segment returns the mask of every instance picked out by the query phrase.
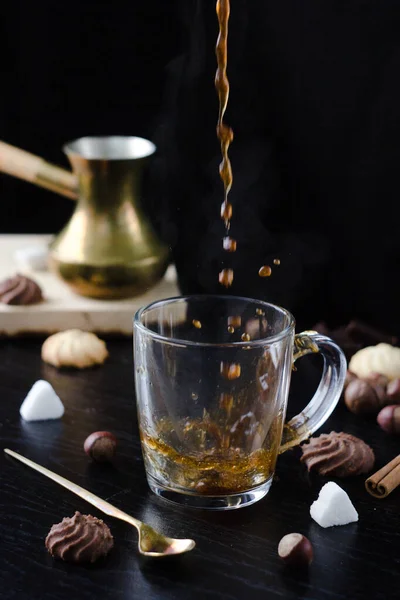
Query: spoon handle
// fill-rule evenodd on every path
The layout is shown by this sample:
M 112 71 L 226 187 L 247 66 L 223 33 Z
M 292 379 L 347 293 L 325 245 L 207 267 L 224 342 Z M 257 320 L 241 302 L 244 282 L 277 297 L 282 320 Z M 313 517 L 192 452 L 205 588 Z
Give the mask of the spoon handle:
M 89 491 L 59 475 L 27 458 L 5 447 L 4 452 L 47 477 L 67 489 L 94 506 L 104 513 L 108 515 L 129 523 L 138 529 L 142 523 L 138 520 L 117 508 Z

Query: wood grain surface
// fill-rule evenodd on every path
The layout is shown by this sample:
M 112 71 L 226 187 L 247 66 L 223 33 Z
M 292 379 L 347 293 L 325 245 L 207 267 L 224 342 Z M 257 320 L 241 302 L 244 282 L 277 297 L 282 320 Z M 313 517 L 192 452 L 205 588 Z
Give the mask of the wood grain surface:
M 44 540 L 50 527 L 76 510 L 102 517 L 95 509 L 54 483 L 0 453 L 0 598 L 9 600 L 130 599 L 162 600 L 205 599 L 237 600 L 295 598 L 312 600 L 379 599 L 398 598 L 400 586 L 400 547 L 399 516 L 400 488 L 385 500 L 374 499 L 364 490 L 364 477 L 337 481 L 349 494 L 359 513 L 360 522 L 343 527 L 322 529 L 309 517 L 309 507 L 326 480 L 307 473 L 299 463 L 299 449 L 279 457 L 276 479 L 268 496 L 252 507 L 225 513 L 216 513 L 177 508 L 156 498 L 147 487 L 141 455 L 134 401 L 132 351 L 130 340 L 109 341 L 110 359 L 103 367 L 83 372 L 59 371 L 42 363 L 40 357 L 41 340 L 0 340 L 0 447 L 8 447 L 42 464 L 110 501 L 115 505 L 173 536 L 193 537 L 197 542 L 196 550 L 184 556 L 158 561 L 140 558 L 137 553 L 136 532 L 127 525 L 105 517 L 115 538 L 115 548 L 104 563 L 90 567 L 75 566 L 53 560 L 45 549 Z M 363 438 L 376 452 L 378 468 L 399 453 L 400 439 L 386 436 L 374 422 L 354 417 L 342 404 L 322 430 L 348 431 Z M 24 423 L 19 417 L 19 407 L 30 387 L 39 377 L 49 380 L 63 401 L 67 410 L 61 421 L 43 423 Z M 277 555 L 277 545 L 283 535 L 293 530 L 308 535 L 314 546 L 314 561 L 308 571 L 298 572 L 284 568 Z M 103 429 L 113 431 L 120 441 L 115 466 L 91 465 L 81 446 L 88 433 Z M 293 378 L 291 412 L 302 406 L 315 385 L 318 365 L 314 366 L 309 358 L 303 358 Z

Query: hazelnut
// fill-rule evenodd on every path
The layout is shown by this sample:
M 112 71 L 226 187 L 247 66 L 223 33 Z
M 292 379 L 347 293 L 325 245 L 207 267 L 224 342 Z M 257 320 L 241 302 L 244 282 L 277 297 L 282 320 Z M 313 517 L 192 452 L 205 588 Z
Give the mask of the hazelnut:
M 364 379 L 371 385 L 375 392 L 377 396 L 379 404 L 377 406 L 377 410 L 388 404 L 388 400 L 386 392 L 386 388 L 388 384 L 389 380 L 386 376 L 375 373 L 373 373 Z
M 84 443 L 84 450 L 88 456 L 96 462 L 110 462 L 114 456 L 116 451 L 117 441 L 116 437 L 112 433 L 105 431 L 99 431 L 91 434 L 87 437 Z
M 311 543 L 307 537 L 299 533 L 291 533 L 284 536 L 279 543 L 278 548 L 278 552 L 279 556 L 285 563 L 294 567 L 305 567 L 310 565 L 313 559 L 313 548 Z
M 391 381 L 384 375 L 377 373 L 371 373 L 368 377 L 362 378 L 355 377 L 349 370 L 346 377 L 344 396 L 345 403 L 349 410 L 355 414 L 372 414 L 376 415 L 385 406 L 396 403 L 400 403 L 400 379 L 396 379 Z
M 386 432 L 392 434 L 400 434 L 400 405 L 390 405 L 383 408 L 378 415 L 377 421 L 381 428 Z
M 400 379 L 395 379 L 391 381 L 390 381 L 387 386 L 386 391 L 387 396 L 391 403 L 396 403 L 400 404 Z
M 348 385 L 345 391 L 344 396 L 345 403 L 348 409 L 355 414 L 360 414 L 377 413 L 381 405 L 374 387 L 367 381 L 359 379 L 353 379 Z

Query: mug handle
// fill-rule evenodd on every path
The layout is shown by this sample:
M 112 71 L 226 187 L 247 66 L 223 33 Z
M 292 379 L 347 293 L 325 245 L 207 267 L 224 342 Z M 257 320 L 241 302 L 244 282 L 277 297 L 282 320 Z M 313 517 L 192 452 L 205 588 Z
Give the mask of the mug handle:
M 343 389 L 347 368 L 347 364 L 345 356 L 341 349 L 329 338 L 314 331 L 306 331 L 295 335 L 294 344 L 293 363 L 303 356 L 313 353 L 320 353 L 324 360 L 323 371 L 320 383 L 312 399 L 302 412 L 294 417 L 284 425 L 281 445 L 278 453 L 282 453 L 306 440 L 325 423 L 337 405 Z

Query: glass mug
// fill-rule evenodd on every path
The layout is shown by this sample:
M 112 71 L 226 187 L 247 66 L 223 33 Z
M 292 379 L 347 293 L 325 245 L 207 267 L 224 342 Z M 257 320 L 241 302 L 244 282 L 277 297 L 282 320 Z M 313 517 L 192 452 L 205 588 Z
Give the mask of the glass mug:
M 148 482 L 152 491 L 166 499 L 195 507 L 220 510 L 246 506 L 264 497 L 271 486 L 278 454 L 302 442 L 323 425 L 337 404 L 343 387 L 346 371 L 346 360 L 341 350 L 331 339 L 313 332 L 294 333 L 295 323 L 293 316 L 285 309 L 261 301 L 231 296 L 193 296 L 162 300 L 140 309 L 134 318 L 134 351 L 137 406 L 142 449 Z M 324 361 L 321 382 L 309 405 L 288 423 L 284 423 L 293 362 L 303 355 L 320 352 Z

